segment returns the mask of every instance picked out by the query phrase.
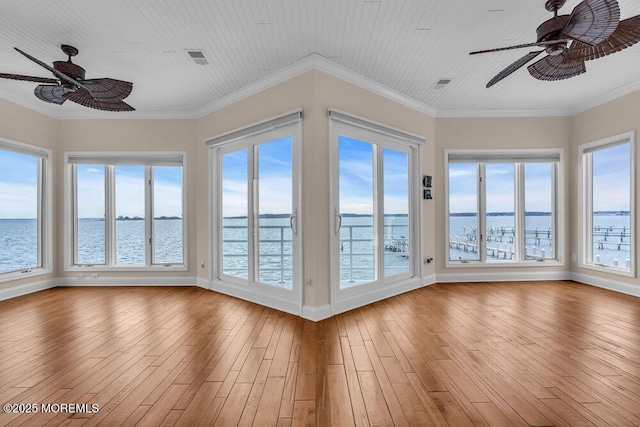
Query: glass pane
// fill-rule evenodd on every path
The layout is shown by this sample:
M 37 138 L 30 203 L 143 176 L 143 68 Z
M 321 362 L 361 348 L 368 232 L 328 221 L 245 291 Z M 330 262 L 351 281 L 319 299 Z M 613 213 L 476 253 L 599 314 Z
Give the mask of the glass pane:
M 182 167 L 154 166 L 153 171 L 154 188 L 153 201 L 153 231 L 154 245 L 153 264 L 183 264 L 183 238 Z
M 115 166 L 115 189 L 116 241 L 115 247 L 116 255 L 116 264 L 144 265 L 146 257 L 145 248 L 145 166 Z
M 478 169 L 476 164 L 449 163 L 449 236 L 450 260 L 454 261 L 461 260 L 479 260 L 478 241 L 478 197 L 477 193 Z
M 409 209 L 408 154 L 385 148 L 383 152 L 384 210 L 384 273 L 385 277 L 410 271 Z
M 616 266 L 630 271 L 631 249 L 630 243 L 632 234 L 630 213 L 631 207 L 631 149 L 630 144 L 626 143 L 592 152 L 592 222 L 593 226 L 592 235 L 592 261 L 597 264 Z
M 486 178 L 486 239 L 487 261 L 508 260 L 515 259 L 515 173 L 515 165 L 511 163 L 488 163 L 485 168 Z
M 553 221 L 553 184 L 552 175 L 554 163 L 530 163 L 525 165 L 525 235 L 526 259 L 555 259 L 555 233 Z
M 261 144 L 257 147 L 258 157 L 258 205 L 256 209 L 259 223 L 258 240 L 258 281 L 266 283 L 292 290 L 293 277 L 292 260 L 292 231 L 290 225 L 290 220 L 292 213 L 292 137 L 286 137 L 281 139 Z
M 343 288 L 375 280 L 374 231 L 373 223 L 374 217 L 373 172 L 373 145 L 367 142 L 357 140 L 343 136 L 339 136 L 339 192 L 340 214 L 342 218 L 342 225 L 340 231 L 340 287 Z
M 245 278 L 248 278 L 248 256 L 249 250 L 248 231 L 248 152 L 246 149 L 222 155 L 222 198 L 221 202 L 222 210 L 222 270 L 224 274 Z
M 77 212 L 77 241 L 76 264 L 105 264 L 105 167 L 101 165 L 81 165 L 76 165 L 76 178 L 77 198 L 76 202 Z
M 0 273 L 16 271 L 39 266 L 38 247 L 38 173 L 39 159 L 31 156 L 0 150 Z

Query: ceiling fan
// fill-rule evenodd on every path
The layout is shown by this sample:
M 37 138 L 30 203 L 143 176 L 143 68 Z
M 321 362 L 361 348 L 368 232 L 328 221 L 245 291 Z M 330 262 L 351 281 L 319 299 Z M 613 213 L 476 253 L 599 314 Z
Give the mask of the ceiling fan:
M 530 52 L 507 67 L 487 83 L 487 89 L 528 63 L 545 51 L 547 56 L 528 66 L 529 73 L 536 79 L 549 81 L 567 79 L 586 72 L 585 61 L 599 58 L 619 51 L 640 41 L 640 15 L 620 21 L 620 10 L 617 0 L 584 0 L 576 6 L 570 15 L 558 15 L 558 10 L 565 4 L 566 0 L 547 0 L 545 6 L 548 11 L 554 13 L 554 17 L 541 24 L 537 29 L 537 42 L 493 49 L 471 52 L 470 55 L 537 46 L 544 47 L 544 49 Z
M 10 79 L 43 83 L 37 86 L 34 91 L 35 96 L 44 101 L 60 105 L 69 100 L 86 107 L 107 111 L 131 111 L 136 110 L 122 100 L 132 92 L 133 83 L 109 78 L 91 79 L 85 80 L 85 69 L 71 62 L 71 57 L 76 56 L 78 51 L 74 46 L 62 45 L 61 49 L 68 57 L 68 61 L 54 61 L 52 67 L 17 48 L 13 48 L 32 61 L 52 72 L 56 78 L 47 78 L 10 74 L 0 73 L 0 77 Z

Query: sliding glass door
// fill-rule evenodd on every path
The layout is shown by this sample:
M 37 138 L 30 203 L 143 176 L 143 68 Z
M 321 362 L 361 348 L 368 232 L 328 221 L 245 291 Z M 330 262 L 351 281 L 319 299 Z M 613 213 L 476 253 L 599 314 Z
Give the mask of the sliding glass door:
M 360 294 L 417 277 L 419 273 L 419 245 L 417 235 L 419 211 L 417 160 L 417 146 L 398 139 L 340 122 L 332 122 L 333 153 L 335 168 L 333 173 L 334 227 L 334 299 L 339 300 L 344 296 Z
M 243 138 L 221 145 L 214 150 L 214 181 L 216 231 L 213 240 L 216 254 L 214 279 L 223 286 L 230 286 L 237 290 L 253 290 L 288 300 L 299 300 L 300 280 L 299 256 L 300 252 L 298 181 L 293 178 L 297 175 L 296 155 L 297 125 L 290 125 Z M 246 294 L 238 295 L 247 298 Z

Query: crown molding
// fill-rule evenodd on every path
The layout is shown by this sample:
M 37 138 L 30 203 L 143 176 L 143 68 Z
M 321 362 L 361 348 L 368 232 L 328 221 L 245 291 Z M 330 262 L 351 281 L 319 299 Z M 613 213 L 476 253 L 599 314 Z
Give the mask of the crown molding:
M 347 82 L 363 88 L 369 91 L 401 104 L 407 107 L 417 111 L 431 116 L 436 117 L 438 110 L 427 104 L 385 86 L 378 82 L 330 60 L 318 54 L 313 54 L 315 61 L 315 68 Z
M 69 112 L 57 106 L 53 106 L 39 101 L 22 98 L 0 90 L 0 98 L 58 120 L 89 120 L 93 119 L 104 120 L 121 119 L 128 120 L 143 120 L 198 119 L 239 101 L 282 83 L 290 79 L 315 69 L 323 72 L 403 105 L 414 110 L 436 118 L 478 118 L 521 117 L 571 117 L 636 91 L 640 90 L 640 80 L 626 84 L 570 107 L 564 108 L 521 109 L 441 110 L 416 99 L 401 93 L 359 73 L 330 60 L 316 53 L 313 53 L 275 72 L 198 109 L 191 111 L 137 111 L 122 113 L 112 113 L 88 109 Z
M 316 54 L 312 54 L 283 68 L 273 73 L 227 95 L 207 105 L 196 110 L 193 114 L 193 118 L 200 118 L 253 95 L 275 86 L 311 70 L 315 67 L 315 58 Z
M 476 110 L 438 110 L 436 116 L 438 118 L 511 118 L 542 117 L 567 117 L 573 115 L 569 109 L 556 108 L 554 109 L 498 109 Z
M 570 115 L 574 116 L 586 111 L 634 92 L 640 90 L 640 80 L 638 80 L 621 86 L 599 95 L 589 100 L 583 102 L 570 110 Z

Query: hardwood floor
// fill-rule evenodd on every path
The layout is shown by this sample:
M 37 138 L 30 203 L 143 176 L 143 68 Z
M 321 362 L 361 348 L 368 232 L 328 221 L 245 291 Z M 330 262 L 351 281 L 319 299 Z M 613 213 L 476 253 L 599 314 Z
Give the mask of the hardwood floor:
M 0 425 L 70 425 L 74 426 L 111 425 L 257 425 L 261 426 L 470 425 L 640 425 L 640 299 L 570 282 L 501 283 L 477 284 L 440 284 L 405 294 L 316 323 L 199 288 L 57 288 L 0 303 L 0 403 L 36 404 L 39 412 L 27 414 L 0 413 Z M 99 411 L 91 414 L 91 406 L 81 407 L 79 413 L 42 411 L 40 404 L 98 404 Z

